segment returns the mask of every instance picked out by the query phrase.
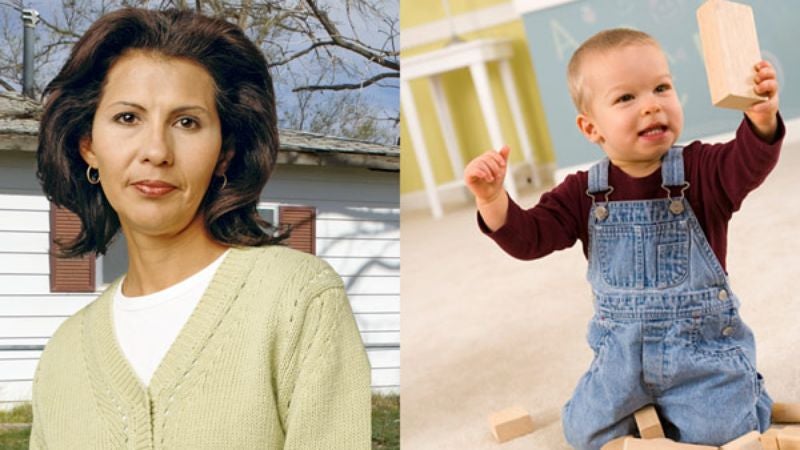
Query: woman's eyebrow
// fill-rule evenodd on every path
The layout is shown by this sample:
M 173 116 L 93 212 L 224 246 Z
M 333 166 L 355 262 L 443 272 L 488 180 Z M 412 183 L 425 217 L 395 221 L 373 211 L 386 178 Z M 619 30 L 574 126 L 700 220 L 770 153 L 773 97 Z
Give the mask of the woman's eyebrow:
M 194 110 L 198 111 L 205 114 L 209 114 L 207 109 L 201 106 L 197 105 L 184 105 L 173 109 L 170 113 L 179 113 Z M 146 108 L 138 104 L 133 102 L 123 101 L 118 101 L 109 105 L 109 107 L 117 105 L 122 105 L 138 109 L 146 112 Z

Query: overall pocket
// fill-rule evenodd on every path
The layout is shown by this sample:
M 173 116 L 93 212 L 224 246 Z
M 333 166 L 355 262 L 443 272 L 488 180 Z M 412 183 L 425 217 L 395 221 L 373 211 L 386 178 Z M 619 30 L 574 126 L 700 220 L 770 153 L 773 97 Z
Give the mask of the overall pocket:
M 709 314 L 697 318 L 692 340 L 697 362 L 704 365 L 710 365 L 709 369 L 722 374 L 728 373 L 732 376 L 746 372 L 749 385 L 753 398 L 758 398 L 761 390 L 755 365 L 754 356 L 755 352 L 754 339 L 752 332 L 748 326 L 742 322 L 737 310 L 732 309 L 721 313 Z
M 714 410 L 718 409 L 723 412 L 709 420 L 718 421 L 708 425 L 720 430 L 733 430 L 731 438 L 748 431 L 760 428 L 757 405 L 762 389 L 755 366 L 753 337 L 751 331 L 741 320 L 735 308 L 724 312 L 708 314 L 695 318 L 695 326 L 692 342 L 693 352 L 691 356 L 692 366 L 687 368 L 688 378 L 702 386 L 702 395 L 715 405 Z
M 641 264 L 637 261 L 637 246 L 635 228 L 631 225 L 602 225 L 595 228 L 592 254 L 595 261 L 595 267 L 600 273 L 604 282 L 609 286 L 617 288 L 637 288 L 637 273 L 642 270 Z
M 690 248 L 690 234 L 687 220 L 682 220 L 653 224 L 631 224 L 595 225 L 593 249 L 595 264 L 605 282 L 609 287 L 635 289 L 667 288 L 678 285 L 685 280 L 689 272 Z

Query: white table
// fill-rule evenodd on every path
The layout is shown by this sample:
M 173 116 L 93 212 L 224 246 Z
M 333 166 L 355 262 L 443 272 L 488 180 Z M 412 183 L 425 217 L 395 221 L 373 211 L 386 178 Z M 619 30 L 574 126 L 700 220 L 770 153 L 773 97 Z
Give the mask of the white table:
M 497 150 L 506 142 L 503 138 L 495 100 L 492 93 L 487 63 L 498 61 L 501 79 L 526 162 L 534 168 L 535 162 L 527 128 L 523 117 L 510 63 L 513 53 L 511 41 L 504 39 L 483 39 L 453 44 L 438 50 L 401 60 L 401 104 L 423 180 L 432 215 L 438 219 L 443 213 L 419 118 L 409 83 L 413 79 L 428 78 L 437 116 L 453 172 L 458 180 L 462 179 L 465 165 L 460 152 L 457 138 L 441 81 L 441 75 L 452 70 L 469 69 L 489 134 L 492 147 Z M 503 185 L 512 197 L 517 197 L 517 192 L 510 165 Z

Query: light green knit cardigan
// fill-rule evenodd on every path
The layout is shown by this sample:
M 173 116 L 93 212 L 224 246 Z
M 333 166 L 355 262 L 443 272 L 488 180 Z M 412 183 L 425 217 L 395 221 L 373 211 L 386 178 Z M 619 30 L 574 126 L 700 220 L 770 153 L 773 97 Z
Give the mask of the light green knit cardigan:
M 65 321 L 46 346 L 37 369 L 33 389 L 34 416 L 31 449 L 370 449 L 370 368 L 340 277 L 323 261 L 315 257 L 278 246 L 230 250 L 202 298 L 145 388 L 122 354 L 114 335 L 111 301 L 118 279 L 96 300 Z

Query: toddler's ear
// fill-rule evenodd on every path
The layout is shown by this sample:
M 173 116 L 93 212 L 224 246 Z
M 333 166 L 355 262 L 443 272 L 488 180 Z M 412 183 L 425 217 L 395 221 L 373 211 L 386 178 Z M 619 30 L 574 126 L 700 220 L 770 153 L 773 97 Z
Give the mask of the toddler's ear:
M 602 136 L 600 135 L 598 130 L 592 119 L 587 116 L 583 114 L 579 114 L 576 119 L 576 124 L 579 129 L 584 136 L 591 142 L 600 145 L 603 141 Z

